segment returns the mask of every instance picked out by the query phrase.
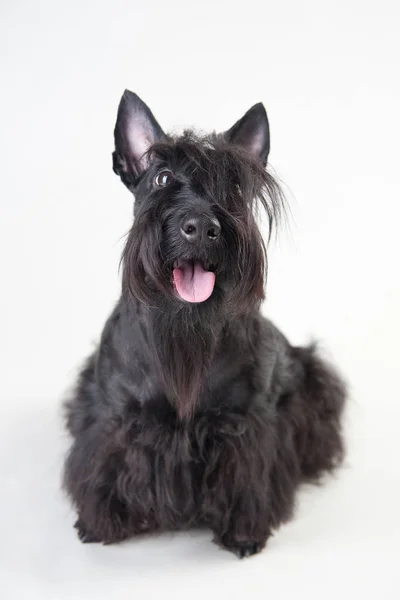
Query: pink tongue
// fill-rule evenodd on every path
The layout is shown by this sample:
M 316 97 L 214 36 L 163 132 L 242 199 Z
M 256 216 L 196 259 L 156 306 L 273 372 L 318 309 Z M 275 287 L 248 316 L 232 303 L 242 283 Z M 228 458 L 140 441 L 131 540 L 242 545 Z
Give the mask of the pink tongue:
M 180 297 L 187 302 L 198 303 L 203 302 L 209 298 L 213 292 L 215 281 L 215 273 L 204 270 L 199 262 L 194 263 L 186 262 L 179 267 L 173 270 L 173 278 L 176 290 Z

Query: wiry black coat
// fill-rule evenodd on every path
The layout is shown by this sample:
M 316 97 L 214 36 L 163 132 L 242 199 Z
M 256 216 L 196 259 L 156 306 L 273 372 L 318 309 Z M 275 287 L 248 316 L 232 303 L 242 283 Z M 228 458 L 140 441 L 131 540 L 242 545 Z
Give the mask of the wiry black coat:
M 314 481 L 340 463 L 343 455 L 340 420 L 345 398 L 345 387 L 333 369 L 319 359 L 314 348 L 293 348 L 274 326 L 262 317 L 258 309 L 263 296 L 266 267 L 265 249 L 254 216 L 257 204 L 266 208 L 271 221 L 279 215 L 281 199 L 277 185 L 264 169 L 269 149 L 269 130 L 263 105 L 256 105 L 227 134 L 200 139 L 189 133 L 175 139 L 165 136 L 146 105 L 128 91 L 121 101 L 115 135 L 114 169 L 136 197 L 135 219 L 123 256 L 123 294 L 105 327 L 99 348 L 83 368 L 74 397 L 67 403 L 67 424 L 74 440 L 65 465 L 64 485 L 78 512 L 77 529 L 82 541 L 115 542 L 138 533 L 207 524 L 214 532 L 218 543 L 243 557 L 261 550 L 272 531 L 291 517 L 296 489 L 303 480 Z M 216 285 L 210 299 L 193 305 L 178 298 L 172 282 L 173 266 L 180 260 L 200 261 L 216 272 Z M 179 225 L 185 213 L 195 210 L 218 218 L 222 228 L 219 243 L 194 248 L 181 237 Z M 155 175 L 164 169 L 174 177 L 167 186 L 156 188 Z

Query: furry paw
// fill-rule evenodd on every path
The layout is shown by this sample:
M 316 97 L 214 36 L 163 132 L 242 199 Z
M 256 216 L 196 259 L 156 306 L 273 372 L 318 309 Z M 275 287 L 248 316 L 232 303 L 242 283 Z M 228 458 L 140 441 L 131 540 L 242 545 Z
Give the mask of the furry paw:
M 265 542 L 260 542 L 251 540 L 241 539 L 236 539 L 226 535 L 221 538 L 218 538 L 215 540 L 222 548 L 232 552 L 240 559 L 244 558 L 249 557 L 260 552 L 265 547 Z
M 77 520 L 75 524 L 74 523 L 74 528 L 77 529 L 77 533 L 78 537 L 82 543 L 99 543 L 103 541 L 97 536 L 85 527 L 85 526 L 81 520 Z
M 246 541 L 241 542 L 237 542 L 237 544 L 225 548 L 236 554 L 239 559 L 246 558 L 258 553 L 262 550 L 262 545 L 256 542 Z

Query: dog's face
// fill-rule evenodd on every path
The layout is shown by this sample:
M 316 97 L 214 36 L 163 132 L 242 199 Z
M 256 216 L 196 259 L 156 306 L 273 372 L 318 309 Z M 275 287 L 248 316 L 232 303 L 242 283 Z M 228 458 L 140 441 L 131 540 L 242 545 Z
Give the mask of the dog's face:
M 261 104 L 255 105 L 229 130 L 223 134 L 200 138 L 188 131 L 179 137 L 170 137 L 165 134 L 146 105 L 132 92 L 126 91 L 120 102 L 115 132 L 114 170 L 135 196 L 134 223 L 127 240 L 123 256 L 123 285 L 125 293 L 130 293 L 146 304 L 152 306 L 173 302 L 177 307 L 187 305 L 223 306 L 230 310 L 243 311 L 263 299 L 266 264 L 265 247 L 255 220 L 255 209 L 262 204 L 271 220 L 279 210 L 279 191 L 271 176 L 265 170 L 269 149 L 269 128 L 266 112 Z

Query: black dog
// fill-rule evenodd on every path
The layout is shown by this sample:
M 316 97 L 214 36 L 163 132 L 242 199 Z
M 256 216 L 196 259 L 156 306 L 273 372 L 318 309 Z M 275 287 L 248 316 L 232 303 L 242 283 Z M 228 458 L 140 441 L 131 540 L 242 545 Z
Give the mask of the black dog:
M 99 348 L 89 359 L 80 377 L 74 398 L 67 404 L 67 425 L 74 439 L 65 467 L 64 485 L 78 512 L 77 531 L 82 542 L 112 543 L 143 532 L 207 525 L 213 530 L 217 543 L 243 557 L 261 551 L 272 531 L 292 516 L 295 492 L 301 482 L 318 480 L 324 471 L 331 471 L 342 459 L 341 415 L 345 399 L 345 387 L 336 373 L 317 356 L 314 348 L 293 348 L 274 326 L 262 317 L 258 309 L 264 296 L 266 251 L 254 216 L 258 206 L 266 209 L 271 225 L 279 216 L 282 201 L 278 186 L 265 168 L 269 151 L 269 125 L 263 104 L 254 105 L 227 133 L 200 138 L 189 132 L 180 137 L 166 136 L 147 106 L 134 94 L 126 90 L 121 100 L 115 131 L 114 170 L 135 197 L 135 219 L 123 253 L 123 293 L 104 329 Z

